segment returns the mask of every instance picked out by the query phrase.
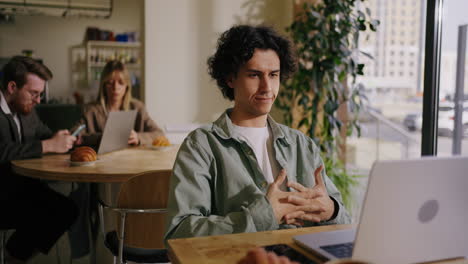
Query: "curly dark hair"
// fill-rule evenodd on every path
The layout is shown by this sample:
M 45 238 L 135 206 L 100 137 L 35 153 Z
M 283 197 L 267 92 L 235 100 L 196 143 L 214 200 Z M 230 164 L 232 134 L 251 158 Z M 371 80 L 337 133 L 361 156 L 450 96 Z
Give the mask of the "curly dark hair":
M 271 27 L 261 26 L 238 25 L 231 28 L 223 33 L 218 40 L 217 49 L 214 55 L 207 60 L 209 74 L 216 82 L 224 97 L 230 100 L 234 100 L 234 91 L 227 85 L 227 78 L 233 74 L 236 76 L 241 66 L 251 59 L 254 53 L 255 49 L 270 49 L 276 52 L 280 60 L 280 80 L 283 81 L 289 78 L 296 70 L 296 56 L 290 41 L 284 37 L 280 35 Z

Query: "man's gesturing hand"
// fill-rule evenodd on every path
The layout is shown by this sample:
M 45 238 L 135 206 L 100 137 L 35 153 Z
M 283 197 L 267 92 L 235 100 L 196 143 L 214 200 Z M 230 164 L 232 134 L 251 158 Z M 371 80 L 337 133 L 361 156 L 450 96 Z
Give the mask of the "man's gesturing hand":
M 279 189 L 286 178 L 287 173 L 285 169 L 282 169 L 277 177 L 274 182 L 270 184 L 266 195 L 272 207 L 275 214 L 276 219 L 280 224 L 284 215 L 289 214 L 295 212 L 301 214 L 304 212 L 296 212 L 298 206 L 288 202 L 288 197 L 293 194 L 290 192 L 285 192 Z
M 296 182 L 288 182 L 287 186 L 298 191 L 297 195 L 288 196 L 288 202 L 300 206 L 300 210 L 304 211 L 304 214 L 300 215 L 288 213 L 285 217 L 286 222 L 290 221 L 294 218 L 315 222 L 325 221 L 330 219 L 333 215 L 334 211 L 334 203 L 329 196 L 321 174 L 323 166 L 318 167 L 314 172 L 315 182 L 315 186 L 312 188 L 308 188 Z M 318 207 L 322 210 L 317 210 Z
M 240 261 L 239 259 L 238 264 L 298 264 L 297 262 L 293 262 L 286 257 L 284 256 L 279 256 L 272 252 L 266 252 L 265 249 L 261 248 L 254 248 L 256 249 L 249 250 L 249 251 L 246 256 L 244 256 Z

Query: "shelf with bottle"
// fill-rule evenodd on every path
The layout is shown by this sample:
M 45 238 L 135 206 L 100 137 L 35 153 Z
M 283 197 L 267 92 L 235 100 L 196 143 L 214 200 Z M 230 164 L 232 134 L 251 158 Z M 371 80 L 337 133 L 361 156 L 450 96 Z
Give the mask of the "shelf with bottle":
M 94 40 L 92 41 L 87 41 L 86 44 L 91 47 L 95 46 L 96 47 L 100 46 L 101 47 L 110 47 L 129 48 L 134 48 L 139 49 L 141 46 L 140 42 L 128 42 L 108 41 L 102 41 Z
M 131 75 L 141 76 L 143 70 L 143 66 L 141 58 L 141 45 L 137 42 L 96 41 L 88 41 L 72 47 L 72 58 L 71 62 L 72 74 L 72 87 L 75 89 L 87 94 L 95 94 L 98 89 L 101 72 L 108 61 L 115 60 L 120 60 L 125 64 Z M 134 93 L 138 96 L 144 95 L 142 85 L 136 85 Z
M 133 65 L 139 65 L 140 59 L 140 51 L 138 50 L 123 48 L 111 48 L 107 47 L 105 48 L 93 48 L 88 50 L 88 62 L 89 66 L 99 66 L 108 62 L 112 60 L 119 60 L 126 64 Z
M 96 63 L 92 62 L 94 63 L 90 63 L 89 67 L 96 68 L 103 68 L 105 66 L 107 62 L 98 62 Z M 138 63 L 125 63 L 126 68 L 131 69 L 138 69 L 142 66 Z

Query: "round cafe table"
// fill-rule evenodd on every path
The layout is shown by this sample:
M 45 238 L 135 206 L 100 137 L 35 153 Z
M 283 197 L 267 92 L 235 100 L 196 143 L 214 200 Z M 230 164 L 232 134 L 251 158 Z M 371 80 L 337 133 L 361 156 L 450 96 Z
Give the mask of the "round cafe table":
M 159 149 L 155 149 L 148 147 L 133 147 L 104 154 L 98 155 L 98 159 L 92 166 L 71 166 L 69 160 L 70 154 L 62 154 L 44 155 L 42 158 L 12 161 L 12 168 L 15 173 L 28 177 L 52 180 L 78 182 L 87 182 L 110 183 L 124 182 L 136 175 L 144 172 L 155 171 L 166 171 L 171 170 L 175 160 L 179 145 Z
M 91 166 L 71 166 L 69 159 L 70 154 L 60 154 L 44 155 L 42 158 L 12 161 L 12 168 L 14 172 L 20 175 L 39 179 L 69 182 L 77 182 L 98 183 L 99 192 L 99 199 L 106 202 L 109 205 L 114 205 L 122 183 L 128 180 L 134 176 L 146 172 L 163 172 L 171 171 L 178 151 L 179 145 L 175 145 L 169 147 L 156 149 L 149 147 L 133 147 L 104 154 L 98 156 L 98 160 Z M 91 240 L 90 255 L 90 263 L 97 263 L 96 250 L 96 241 Z M 89 215 L 87 219 L 91 219 Z

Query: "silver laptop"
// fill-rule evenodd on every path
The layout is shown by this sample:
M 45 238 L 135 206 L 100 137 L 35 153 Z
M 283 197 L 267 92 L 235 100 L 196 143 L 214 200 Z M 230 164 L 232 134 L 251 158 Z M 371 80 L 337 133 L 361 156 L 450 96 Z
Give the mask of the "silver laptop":
M 328 259 L 350 257 L 365 261 L 382 264 L 417 263 L 451 258 L 468 256 L 468 157 L 459 157 L 429 157 L 411 160 L 391 161 L 379 161 L 374 163 L 371 171 L 358 229 L 345 230 L 302 235 L 294 237 L 294 241 L 301 246 L 311 250 Z
M 136 110 L 129 111 L 114 111 L 109 113 L 102 136 L 98 150 L 98 154 L 101 154 L 120 149 L 128 147 L 128 139 L 131 131 L 134 127 L 136 116 Z

